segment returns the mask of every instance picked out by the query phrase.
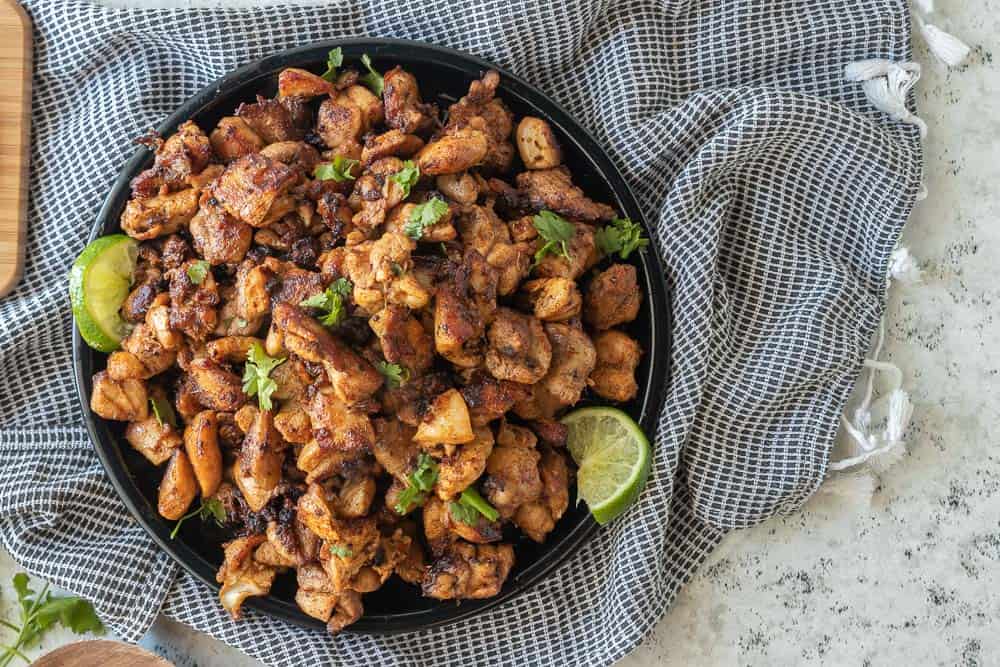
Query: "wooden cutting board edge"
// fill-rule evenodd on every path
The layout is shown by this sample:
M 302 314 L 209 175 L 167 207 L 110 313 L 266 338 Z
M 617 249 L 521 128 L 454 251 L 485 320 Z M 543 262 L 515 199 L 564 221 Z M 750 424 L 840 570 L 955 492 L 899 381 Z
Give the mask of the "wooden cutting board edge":
M 28 192 L 32 58 L 32 25 L 26 13 L 16 0 L 0 0 L 0 33 L 6 38 L 0 42 L 0 297 L 6 296 L 20 280 L 24 262 Z

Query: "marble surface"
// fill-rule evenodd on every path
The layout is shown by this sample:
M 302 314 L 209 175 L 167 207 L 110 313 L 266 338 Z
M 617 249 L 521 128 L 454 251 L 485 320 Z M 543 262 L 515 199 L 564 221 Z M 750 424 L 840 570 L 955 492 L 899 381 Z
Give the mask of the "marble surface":
M 1000 419 L 995 393 L 1000 387 L 1000 324 L 992 314 L 993 301 L 1000 301 L 1000 266 L 991 252 L 1000 238 L 1000 159 L 1000 110 L 995 103 L 1000 77 L 993 55 L 1000 57 L 1000 0 L 937 0 L 934 21 L 976 47 L 967 65 L 951 71 L 931 58 L 918 40 L 915 58 L 926 66 L 917 90 L 921 114 L 931 128 L 926 142 L 928 199 L 917 206 L 903 240 L 921 263 L 923 284 L 893 288 L 887 319 L 887 356 L 902 368 L 915 405 L 906 454 L 899 464 L 880 477 L 871 504 L 820 493 L 802 511 L 731 535 L 690 583 L 642 646 L 620 663 L 622 667 L 701 665 L 988 665 L 1000 663 L 1000 456 L 995 435 Z M 182 665 L 241 667 L 258 664 L 233 649 L 161 617 L 141 644 Z M 252 0 L 105 0 L 112 6 L 199 6 L 261 4 Z M 16 566 L 0 553 L 0 616 L 12 614 L 9 580 Z M 29 654 L 34 656 L 75 638 L 67 633 L 55 632 Z

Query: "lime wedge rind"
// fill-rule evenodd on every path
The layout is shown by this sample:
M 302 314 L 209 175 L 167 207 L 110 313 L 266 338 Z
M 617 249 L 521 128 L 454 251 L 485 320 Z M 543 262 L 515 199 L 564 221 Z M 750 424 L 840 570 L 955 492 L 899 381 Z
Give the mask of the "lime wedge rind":
M 136 241 L 124 235 L 118 234 L 98 238 L 91 242 L 80 254 L 71 268 L 69 276 L 69 289 L 73 314 L 79 331 L 85 342 L 93 348 L 103 352 L 110 352 L 118 348 L 121 340 L 128 333 L 128 324 L 119 316 L 119 310 L 130 290 L 138 250 Z

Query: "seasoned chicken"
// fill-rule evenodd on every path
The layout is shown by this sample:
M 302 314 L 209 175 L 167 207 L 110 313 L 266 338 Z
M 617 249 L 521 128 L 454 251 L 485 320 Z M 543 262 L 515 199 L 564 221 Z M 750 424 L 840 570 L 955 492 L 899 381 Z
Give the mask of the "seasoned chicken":
M 615 217 L 615 210 L 607 205 L 595 202 L 586 196 L 581 189 L 573 185 L 569 170 L 564 166 L 554 168 L 534 170 L 523 172 L 516 177 L 517 186 L 522 191 L 533 208 L 540 210 L 546 209 L 571 219 L 593 223 L 610 220 Z
M 178 520 L 187 513 L 189 507 L 198 493 L 198 485 L 190 462 L 184 451 L 177 448 L 172 454 L 158 490 L 158 503 L 157 508 L 160 515 L 169 520 Z
M 223 469 L 223 461 L 218 439 L 219 424 L 215 411 L 206 410 L 198 413 L 186 427 L 184 433 L 184 447 L 202 497 L 212 496 L 218 489 L 222 481 Z
M 322 448 L 348 452 L 363 450 L 371 450 L 375 440 L 375 432 L 368 415 L 351 409 L 349 405 L 336 395 L 332 388 L 325 388 L 314 391 L 305 406 L 313 428 L 313 436 Z
M 635 372 L 640 360 L 642 351 L 638 343 L 624 333 L 614 330 L 600 332 L 593 340 L 596 352 L 596 367 L 589 376 L 588 383 L 595 393 L 602 397 L 618 402 L 628 401 L 635 397 L 638 391 L 638 386 L 635 377 Z
M 519 401 L 524 400 L 530 396 L 530 392 L 525 385 L 504 380 L 498 380 L 486 374 L 477 374 L 460 391 L 469 411 L 470 419 L 473 426 L 483 426 L 504 415 Z
M 547 254 L 540 260 L 534 268 L 534 274 L 540 278 L 563 278 L 571 280 L 576 280 L 588 269 L 599 261 L 594 236 L 593 229 L 589 224 L 577 223 L 574 226 L 574 234 L 568 243 L 568 259 L 560 254 Z
M 200 190 L 192 187 L 144 199 L 131 199 L 126 205 L 121 217 L 120 224 L 123 231 L 136 240 L 145 240 L 175 233 L 190 221 L 197 212 Z
M 552 347 L 551 363 L 547 375 L 532 387 L 533 394 L 531 398 L 516 405 L 514 411 L 524 419 L 552 418 L 558 410 L 566 406 L 575 404 L 579 400 L 588 378 L 596 364 L 596 353 L 592 342 L 585 332 L 572 326 L 561 323 L 547 323 L 544 328 Z
M 528 430 L 510 425 L 504 425 L 505 430 L 520 429 L 520 438 L 508 434 L 493 448 L 486 465 L 486 479 L 483 485 L 485 496 L 506 520 L 513 517 L 521 505 L 537 500 L 542 492 L 542 483 L 538 468 L 540 454 L 535 448 L 535 439 Z
M 200 404 L 209 409 L 232 412 L 243 406 L 246 401 L 246 397 L 242 390 L 242 383 L 239 377 L 216 362 L 206 358 L 197 358 L 190 364 L 188 376 L 191 382 L 191 391 Z
M 572 319 L 579 316 L 582 308 L 582 297 L 576 284 L 573 280 L 558 277 L 537 279 L 525 282 L 521 287 L 526 300 L 533 308 L 535 316 L 540 320 L 552 322 L 560 322 Z
M 160 465 L 166 462 L 175 450 L 181 447 L 183 443 L 181 436 L 175 428 L 168 423 L 162 423 L 155 415 L 151 414 L 143 420 L 130 421 L 125 431 L 125 436 L 130 445 L 138 451 L 154 465 Z
M 231 264 L 239 263 L 249 250 L 253 237 L 253 231 L 250 226 L 228 214 L 223 207 L 203 197 L 199 210 L 190 221 L 189 227 L 195 251 L 212 265 Z
M 549 370 L 552 354 L 552 348 L 541 322 L 533 316 L 523 314 L 508 308 L 499 308 L 494 321 L 486 334 L 490 345 L 485 358 L 485 366 L 495 378 L 526 384 L 533 384 L 543 378 Z
M 463 172 L 482 163 L 487 156 L 489 145 L 487 134 L 483 131 L 469 127 L 440 138 L 428 144 L 416 154 L 415 159 L 422 174 L 434 176 L 445 174 L 453 174 Z
M 434 351 L 433 340 L 418 320 L 408 314 L 407 309 L 397 306 L 390 306 L 378 312 L 369 320 L 369 324 L 380 340 L 382 352 L 387 362 L 401 365 L 412 376 L 419 376 L 429 369 L 433 361 Z
M 236 111 L 237 116 L 244 120 L 251 129 L 262 139 L 265 144 L 272 144 L 277 142 L 296 141 L 302 138 L 303 133 L 294 125 L 292 117 L 287 108 L 278 99 L 267 99 L 258 95 L 256 104 L 241 104 Z
M 636 268 L 631 265 L 615 263 L 595 277 L 588 287 L 584 302 L 583 313 L 584 321 L 599 330 L 604 330 L 620 324 L 630 322 L 636 318 L 641 304 L 642 295 L 637 283 Z
M 514 551 L 510 544 L 486 545 L 475 545 L 464 542 L 457 542 L 450 547 L 429 566 L 422 584 L 423 595 L 440 600 L 465 599 L 480 599 L 494 596 L 499 592 L 514 563 Z
M 168 273 L 170 281 L 169 292 L 170 296 L 169 327 L 184 334 L 197 341 L 203 341 L 214 331 L 218 323 L 218 314 L 217 307 L 220 301 L 218 286 L 212 273 L 202 260 L 189 260 Z
M 187 185 L 189 177 L 199 174 L 212 159 L 212 148 L 208 138 L 200 128 L 192 121 L 186 121 L 177 129 L 176 133 L 164 141 L 157 138 L 148 141 L 144 139 L 142 143 L 155 148 L 154 165 L 134 178 L 130 185 L 134 196 L 140 198 L 149 198 L 161 194 L 182 189 Z
M 553 530 L 556 523 L 566 511 L 569 501 L 569 471 L 564 457 L 557 451 L 545 447 L 542 451 L 539 467 L 542 486 L 541 495 L 535 500 L 521 504 L 514 517 L 514 523 L 533 540 L 540 543 L 544 541 L 547 534 Z
M 461 394 L 456 389 L 449 389 L 435 398 L 430 404 L 417 427 L 414 441 L 426 446 L 460 444 L 470 442 L 476 437 L 472 427 L 468 409 Z
M 295 183 L 297 176 L 295 171 L 281 162 L 277 162 L 258 153 L 252 153 L 239 158 L 228 165 L 220 178 L 214 184 L 211 191 L 213 197 L 218 200 L 229 214 L 253 227 L 261 227 L 294 210 L 294 199 L 288 195 L 289 188 Z
M 392 129 L 380 135 L 371 135 L 366 140 L 362 152 L 361 161 L 364 166 L 370 166 L 373 162 L 386 157 L 396 157 L 409 158 L 419 151 L 426 144 L 421 138 L 398 129 Z
M 452 499 L 475 482 L 483 473 L 486 468 L 488 459 L 493 448 L 494 440 L 492 432 L 488 427 L 479 427 L 474 430 L 474 440 L 457 446 L 453 452 L 441 458 L 438 462 L 438 478 L 435 490 L 438 497 L 443 500 Z
M 94 375 L 90 404 L 91 410 L 105 419 L 123 421 L 141 421 L 146 419 L 149 414 L 147 391 L 144 383 L 140 380 L 132 378 L 121 380 L 114 380 L 107 371 L 101 371 Z
M 531 169 L 547 169 L 558 167 L 562 161 L 562 151 L 552 129 L 546 121 L 535 117 L 524 117 L 517 126 L 516 135 L 517 145 L 520 156 L 526 168 Z
M 434 106 L 422 103 L 417 82 L 414 76 L 397 66 L 384 74 L 384 82 L 385 120 L 389 127 L 408 134 L 427 132 L 433 125 L 437 111 Z
M 504 172 L 510 169 L 514 155 L 514 148 L 509 140 L 513 129 L 513 115 L 502 101 L 494 96 L 500 81 L 499 74 L 491 69 L 485 73 L 481 79 L 471 83 L 468 94 L 449 107 L 447 122 L 441 134 L 457 136 L 470 129 L 482 132 L 487 140 L 486 153 L 482 161 L 482 168 L 487 172 Z
M 244 156 L 259 152 L 265 146 L 265 142 L 250 127 L 245 120 L 236 116 L 222 118 L 210 136 L 211 145 L 216 155 L 225 163 L 230 163 Z
M 265 595 L 269 592 L 277 573 L 276 569 L 256 562 L 252 557 L 254 550 L 267 538 L 259 534 L 235 539 L 223 545 L 225 556 L 224 561 L 216 576 L 217 582 L 221 584 L 219 596 L 221 604 L 235 620 L 241 617 L 242 604 L 247 597 Z

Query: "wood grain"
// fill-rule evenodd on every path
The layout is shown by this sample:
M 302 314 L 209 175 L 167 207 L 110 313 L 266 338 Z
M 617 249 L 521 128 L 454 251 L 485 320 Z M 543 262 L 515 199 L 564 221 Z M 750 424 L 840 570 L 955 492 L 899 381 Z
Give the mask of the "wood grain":
M 174 667 L 172 663 L 151 653 L 132 645 L 106 640 L 94 640 L 74 643 L 57 649 L 43 656 L 32 663 L 32 667 Z
M 15 0 L 0 0 L 0 107 L 0 298 L 10 292 L 20 279 L 24 260 L 29 158 L 32 49 L 32 34 L 31 23 L 24 11 Z

